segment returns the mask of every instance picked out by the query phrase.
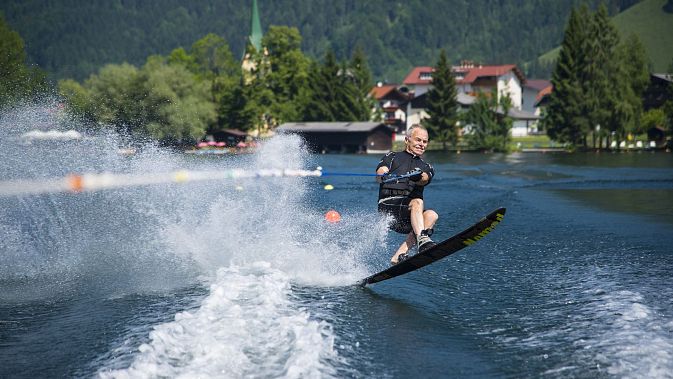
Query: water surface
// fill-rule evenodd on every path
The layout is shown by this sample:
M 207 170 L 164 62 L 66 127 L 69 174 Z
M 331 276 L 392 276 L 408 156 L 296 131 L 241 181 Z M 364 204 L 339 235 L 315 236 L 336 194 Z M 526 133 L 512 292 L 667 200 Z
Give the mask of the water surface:
M 672 243 L 673 239 L 673 156 L 663 153 L 569 154 L 426 154 L 438 173 L 426 192 L 426 203 L 441 215 L 435 237 L 454 235 L 497 207 L 508 207 L 506 220 L 482 241 L 448 258 L 410 274 L 362 289 L 353 283 L 385 267 L 402 236 L 389 232 L 375 210 L 377 187 L 370 177 L 343 177 L 257 179 L 139 187 L 93 193 L 0 197 L 0 377 L 450 377 L 669 377 L 673 369 Z M 2 179 L 55 178 L 71 172 L 111 172 L 141 174 L 181 169 L 197 170 L 323 167 L 327 170 L 371 173 L 378 162 L 377 155 L 307 155 L 296 137 L 275 138 L 254 155 L 237 157 L 191 157 L 147 146 L 131 157 L 116 154 L 122 139 L 85 130 L 86 140 L 22 144 L 4 135 L 0 141 Z M 5 114 L 1 120 L 10 137 L 51 121 L 39 106 Z M 343 215 L 339 224 L 326 223 L 322 215 L 331 208 Z M 54 128 L 82 128 L 77 122 L 59 120 Z

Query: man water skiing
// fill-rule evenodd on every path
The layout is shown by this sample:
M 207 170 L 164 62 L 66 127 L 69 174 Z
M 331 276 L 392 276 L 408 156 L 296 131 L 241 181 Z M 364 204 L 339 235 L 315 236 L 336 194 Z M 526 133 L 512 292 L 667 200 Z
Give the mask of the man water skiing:
M 406 239 L 401 245 L 391 259 L 391 264 L 396 264 L 408 258 L 408 251 L 416 244 L 420 253 L 436 245 L 431 239 L 432 229 L 438 218 L 438 214 L 434 210 L 424 210 L 423 193 L 424 187 L 430 183 L 434 175 L 434 169 L 421 158 L 428 144 L 428 131 L 418 124 L 410 128 L 405 139 L 405 150 L 401 152 L 390 152 L 383 157 L 377 166 L 376 173 L 381 176 L 376 179 L 380 184 L 378 206 L 379 211 L 389 215 L 393 218 L 389 226 L 390 230 L 407 235 Z

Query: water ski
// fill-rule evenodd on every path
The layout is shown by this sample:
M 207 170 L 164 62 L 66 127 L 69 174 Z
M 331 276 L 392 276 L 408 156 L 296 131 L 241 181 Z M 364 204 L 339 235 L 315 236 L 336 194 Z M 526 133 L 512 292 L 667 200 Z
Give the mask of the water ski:
M 505 208 L 499 208 L 483 218 L 472 226 L 462 232 L 455 235 L 439 243 L 430 249 L 415 255 L 389 268 L 362 280 L 359 285 L 364 286 L 386 280 L 415 270 L 441 259 L 477 242 L 496 227 L 503 220 L 506 210 Z

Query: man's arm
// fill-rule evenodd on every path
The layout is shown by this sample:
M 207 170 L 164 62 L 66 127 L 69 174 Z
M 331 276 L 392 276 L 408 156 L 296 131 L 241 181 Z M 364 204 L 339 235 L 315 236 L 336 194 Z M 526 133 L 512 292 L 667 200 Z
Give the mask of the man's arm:
M 421 177 L 422 178 L 415 183 L 418 185 L 424 186 L 429 183 L 431 178 L 429 174 L 425 172 L 422 172 Z
M 426 166 L 421 169 L 421 168 L 418 169 L 423 171 L 422 172 L 419 179 L 415 180 L 415 181 L 417 185 L 424 186 L 430 183 L 434 175 L 434 168 L 430 165 L 424 162 Z
M 381 183 L 383 179 L 382 175 L 383 175 L 389 172 L 389 167 L 391 166 L 393 157 L 394 157 L 395 153 L 391 152 L 389 152 L 381 159 L 377 167 L 376 174 L 382 176 L 377 176 L 376 180 L 377 180 L 378 183 Z
M 377 176 L 376 179 L 378 183 L 381 183 L 383 179 L 383 175 L 389 172 L 389 171 L 388 167 L 384 166 L 382 166 L 377 169 L 376 174 L 381 176 Z

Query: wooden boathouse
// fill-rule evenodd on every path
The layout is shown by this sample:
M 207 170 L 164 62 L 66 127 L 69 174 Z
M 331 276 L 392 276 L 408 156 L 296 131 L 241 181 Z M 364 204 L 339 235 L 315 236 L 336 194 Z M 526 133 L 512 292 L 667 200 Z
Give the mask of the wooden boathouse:
M 306 142 L 307 146 L 312 152 L 323 153 L 369 153 L 376 154 L 388 152 L 392 149 L 394 134 L 394 129 L 381 122 L 305 122 L 301 123 L 284 123 L 275 130 L 280 133 L 291 133 L 300 135 Z

